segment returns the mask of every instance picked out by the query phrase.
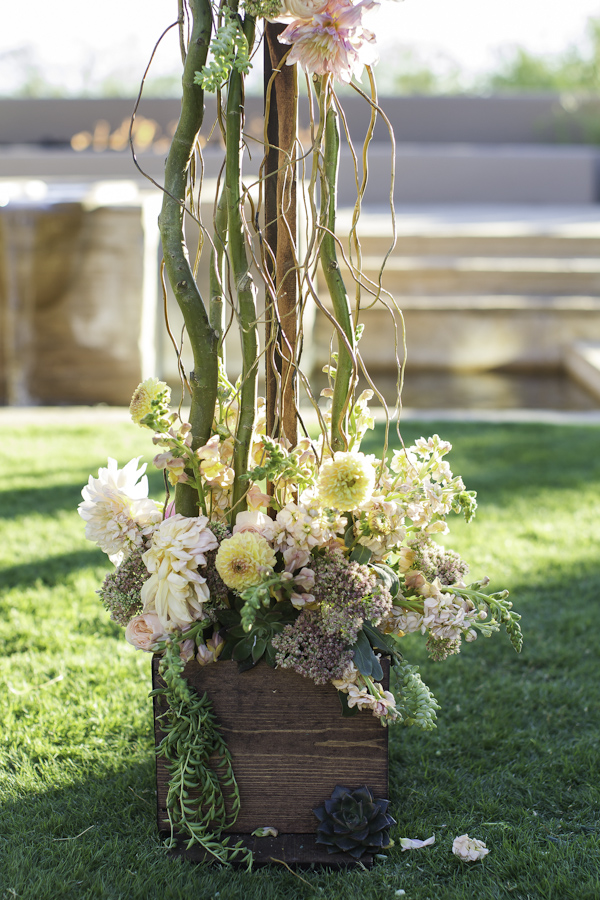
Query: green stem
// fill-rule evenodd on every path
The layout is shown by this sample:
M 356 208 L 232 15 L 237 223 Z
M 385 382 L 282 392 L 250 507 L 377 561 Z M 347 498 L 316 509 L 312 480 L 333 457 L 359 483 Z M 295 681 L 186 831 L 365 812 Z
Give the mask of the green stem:
M 188 0 L 193 19 L 192 32 L 182 79 L 182 104 L 180 118 L 166 162 L 165 175 L 165 191 L 159 223 L 165 266 L 170 283 L 183 316 L 193 355 L 194 367 L 190 375 L 192 443 L 194 449 L 206 443 L 210 437 L 217 394 L 218 372 L 218 336 L 211 324 L 191 269 L 183 231 L 185 200 L 189 169 L 198 133 L 202 124 L 204 111 L 204 90 L 194 83 L 194 74 L 203 68 L 206 62 L 212 27 L 212 16 L 210 0 Z M 187 516 L 196 516 L 198 512 L 198 493 L 188 485 L 178 485 L 176 491 L 176 511 Z
M 242 218 L 241 153 L 242 110 L 243 106 L 243 81 L 241 73 L 233 69 L 230 76 L 227 102 L 226 171 L 226 186 L 228 217 L 228 241 L 232 272 L 237 293 L 238 313 L 242 350 L 242 379 L 239 398 L 239 412 L 233 458 L 233 467 L 235 475 L 232 500 L 232 517 L 246 508 L 245 495 L 248 484 L 239 478 L 247 472 L 250 448 L 255 418 L 258 363 L 256 291 L 250 272 Z M 253 44 L 254 34 L 254 19 L 247 15 L 243 27 L 250 48 Z
M 324 162 L 321 180 L 321 219 L 326 228 L 320 247 L 320 257 L 326 283 L 331 297 L 335 320 L 346 341 L 337 333 L 338 361 L 332 401 L 331 446 L 333 451 L 348 450 L 347 413 L 356 375 L 355 348 L 356 344 L 350 304 L 337 259 L 335 235 L 337 196 L 337 186 L 340 150 L 340 138 L 337 112 L 329 99 L 327 106 L 324 145 Z
M 224 325 L 224 260 L 227 237 L 227 199 L 224 185 L 221 191 L 217 204 L 214 222 L 214 246 L 211 253 L 210 272 L 210 322 L 217 335 L 219 346 L 219 355 L 224 364 L 225 356 L 223 339 Z

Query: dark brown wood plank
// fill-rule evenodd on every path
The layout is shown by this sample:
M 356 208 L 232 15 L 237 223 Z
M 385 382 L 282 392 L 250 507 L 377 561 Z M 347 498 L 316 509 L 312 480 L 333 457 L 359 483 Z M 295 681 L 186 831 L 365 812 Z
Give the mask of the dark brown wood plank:
M 371 869 L 373 862 L 373 856 L 367 853 L 358 862 L 347 854 L 340 853 L 328 854 L 324 848 L 316 843 L 315 834 L 294 834 L 280 835 L 276 838 L 255 838 L 246 834 L 230 834 L 230 843 L 233 847 L 239 841 L 252 850 L 255 865 L 274 865 L 285 863 L 291 867 L 308 867 L 315 864 L 336 869 L 353 867 L 362 865 Z M 197 847 L 187 850 L 183 845 L 169 852 L 174 856 L 178 856 L 199 862 L 209 861 L 209 855 Z M 234 861 L 233 866 L 243 865 Z

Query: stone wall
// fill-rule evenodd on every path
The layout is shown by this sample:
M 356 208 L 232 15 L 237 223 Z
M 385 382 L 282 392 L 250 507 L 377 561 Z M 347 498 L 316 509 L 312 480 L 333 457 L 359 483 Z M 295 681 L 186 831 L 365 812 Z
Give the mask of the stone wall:
M 144 276 L 144 231 L 141 207 L 85 209 L 82 204 L 72 203 L 40 207 L 10 207 L 0 210 L 0 315 L 3 336 L 0 349 L 0 401 L 20 405 L 31 403 L 128 403 L 132 392 L 149 365 L 153 365 L 153 333 L 155 310 L 155 291 L 148 305 L 148 289 Z

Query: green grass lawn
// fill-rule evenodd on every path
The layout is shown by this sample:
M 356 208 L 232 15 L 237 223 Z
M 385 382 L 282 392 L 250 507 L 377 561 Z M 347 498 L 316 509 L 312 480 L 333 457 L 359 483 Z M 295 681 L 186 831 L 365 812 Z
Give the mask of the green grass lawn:
M 452 518 L 449 544 L 472 562 L 471 576 L 490 575 L 494 589 L 508 586 L 523 617 L 524 651 L 517 657 L 505 636 L 478 640 L 444 663 L 431 663 L 415 638 L 407 639 L 407 658 L 421 665 L 423 676 L 442 705 L 437 731 L 391 730 L 391 810 L 398 822 L 393 838 L 437 836 L 434 847 L 402 853 L 398 845 L 370 872 L 302 871 L 302 880 L 282 868 L 261 869 L 252 874 L 169 860 L 156 835 L 149 657 L 129 647 L 94 595 L 107 568 L 106 557 L 83 538 L 83 522 L 75 512 L 82 486 L 110 454 L 122 464 L 135 455 L 153 456 L 148 434 L 130 425 L 5 428 L 0 455 L 0 636 L 2 651 L 0 706 L 0 898 L 70 898 L 175 898 L 235 900 L 394 898 L 403 889 L 407 900 L 486 900 L 490 898 L 589 900 L 600 898 L 599 791 L 600 431 L 593 427 L 418 423 L 403 427 L 404 442 L 437 431 L 455 444 L 449 462 L 479 494 L 480 507 L 472 526 Z M 485 841 L 491 852 L 482 862 L 464 865 L 450 853 L 453 837 L 466 832 Z M 160 496 L 161 476 L 152 476 L 152 491 Z M 377 450 L 376 436 L 363 449 Z

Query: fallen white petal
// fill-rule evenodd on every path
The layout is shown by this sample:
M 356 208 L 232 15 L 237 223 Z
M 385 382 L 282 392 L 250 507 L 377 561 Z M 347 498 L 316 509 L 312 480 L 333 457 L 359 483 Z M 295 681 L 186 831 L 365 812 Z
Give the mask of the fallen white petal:
M 400 841 L 402 851 L 413 849 L 418 849 L 435 844 L 435 834 L 424 841 L 417 839 L 401 838 Z

